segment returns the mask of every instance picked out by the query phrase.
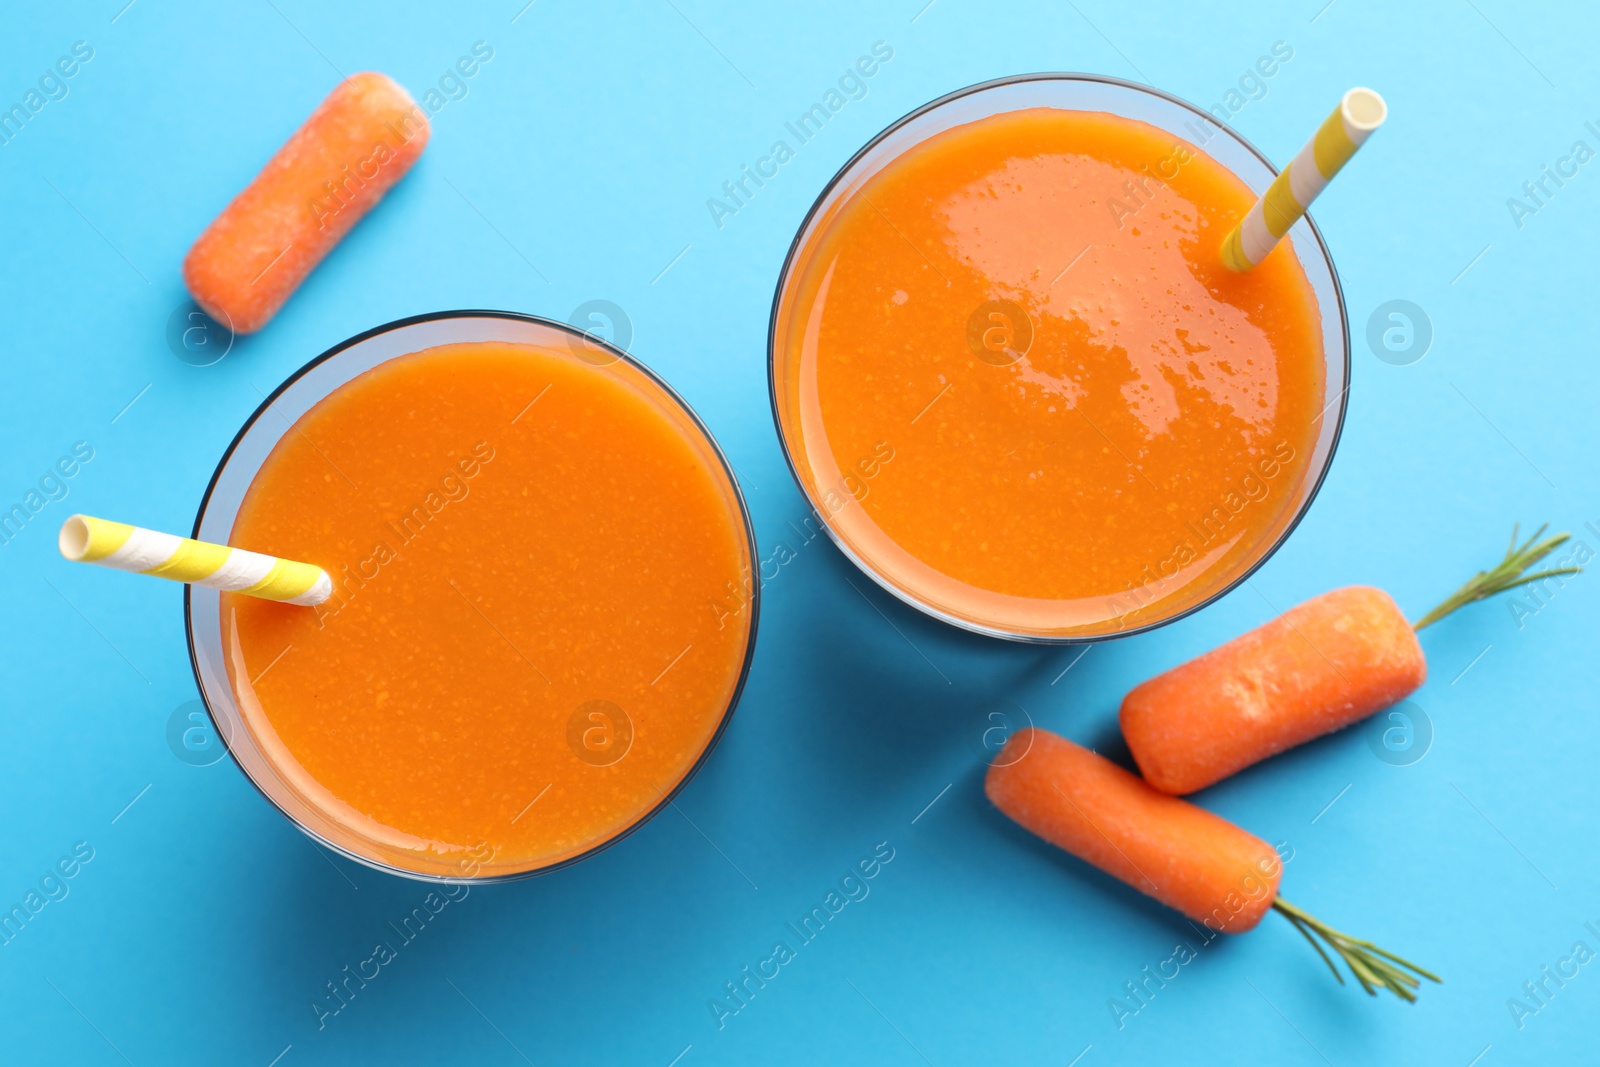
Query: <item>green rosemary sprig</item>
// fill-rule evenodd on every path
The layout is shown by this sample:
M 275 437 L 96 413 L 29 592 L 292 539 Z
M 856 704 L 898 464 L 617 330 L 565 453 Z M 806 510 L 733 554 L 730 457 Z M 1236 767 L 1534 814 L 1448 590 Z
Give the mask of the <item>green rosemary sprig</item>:
M 1409 1003 L 1414 1003 L 1419 982 L 1415 975 L 1442 984 L 1442 979 L 1428 971 L 1367 941 L 1353 938 L 1326 925 L 1278 896 L 1271 906 L 1285 916 L 1316 950 L 1340 984 L 1344 984 L 1342 976 L 1330 957 L 1316 938 L 1320 938 L 1339 955 L 1368 994 L 1376 997 L 1378 988 L 1385 988 Z
M 1524 573 L 1570 539 L 1570 534 L 1562 533 L 1539 541 L 1549 524 L 1544 524 L 1525 542 L 1518 546 L 1519 527 L 1515 526 L 1505 558 L 1491 571 L 1478 573 L 1450 597 L 1414 624 L 1414 629 L 1419 631 L 1467 604 L 1490 597 L 1510 589 L 1547 578 L 1576 574 L 1582 570 L 1578 566 L 1557 567 L 1530 574 Z

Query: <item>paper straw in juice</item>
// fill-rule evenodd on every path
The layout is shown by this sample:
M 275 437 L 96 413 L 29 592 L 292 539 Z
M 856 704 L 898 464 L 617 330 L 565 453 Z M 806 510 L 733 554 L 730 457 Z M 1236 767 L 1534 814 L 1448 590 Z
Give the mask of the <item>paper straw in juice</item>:
M 329 574 L 317 566 L 225 546 L 217 545 L 80 514 L 69 517 L 60 529 L 59 548 L 65 559 L 175 580 L 302 606 L 317 605 L 328 598 L 333 588 Z
M 1388 112 L 1383 98 L 1373 90 L 1358 87 L 1348 91 L 1322 125 L 1222 243 L 1222 261 L 1233 271 L 1245 271 L 1264 259 L 1374 130 L 1384 123 Z

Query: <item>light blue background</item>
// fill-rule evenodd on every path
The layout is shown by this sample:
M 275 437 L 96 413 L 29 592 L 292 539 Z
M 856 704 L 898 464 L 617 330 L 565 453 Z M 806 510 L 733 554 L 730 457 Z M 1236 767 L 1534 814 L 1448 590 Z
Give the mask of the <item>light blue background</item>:
M 79 840 L 95 858 L 0 954 L 0 1019 L 7 1062 L 300 1064 L 374 1062 L 715 1064 L 1193 1062 L 1506 1064 L 1593 1058 L 1600 964 L 1588 965 L 1519 1031 L 1505 1003 L 1600 921 L 1600 851 L 1595 837 L 1597 577 L 1577 578 L 1519 627 L 1505 602 L 1474 607 L 1425 634 L 1433 677 L 1414 699 L 1434 725 L 1431 751 L 1409 767 L 1379 761 L 1360 728 L 1319 742 L 1206 791 L 1202 804 L 1295 851 L 1283 892 L 1306 910 L 1430 965 L 1447 978 L 1412 1007 L 1340 987 L 1285 922 L 1209 947 L 1120 1031 L 1106 1002 L 1190 932 L 1179 918 L 1012 827 L 983 800 L 977 736 L 988 701 L 1015 701 L 1040 724 L 1106 746 L 1128 687 L 1336 584 L 1373 583 L 1418 614 L 1499 553 L 1513 520 L 1550 521 L 1600 546 L 1595 406 L 1600 163 L 1591 163 L 1519 230 L 1505 202 L 1600 120 L 1595 16 L 1582 6 L 1483 0 L 1230 3 L 1211 13 L 1180 4 L 832 3 L 763 11 L 761 5 L 662 0 L 606 9 L 555 0 L 475 5 L 249 3 L 9 4 L 0 41 L 0 104 L 11 105 L 78 39 L 95 57 L 0 153 L 1 285 L 6 315 L 0 502 L 16 502 L 75 440 L 90 441 L 95 457 L 1 554 L 0 905 L 14 904 Z M 777 448 L 766 395 L 764 348 L 772 286 L 793 232 L 822 185 L 859 145 L 903 113 L 958 86 L 1019 71 L 1084 70 L 1143 80 L 1209 106 L 1280 39 L 1295 53 L 1233 123 L 1281 165 L 1348 86 L 1380 88 L 1393 116 L 1316 209 L 1346 286 L 1355 344 L 1350 417 L 1327 486 L 1293 539 L 1248 586 L 1181 624 L 1084 653 L 983 641 L 930 622 L 880 594 L 819 540 L 767 585 L 759 647 L 745 697 L 720 748 L 670 812 L 591 862 L 454 903 L 321 1032 L 307 1005 L 424 896 L 425 888 L 323 855 L 257 796 L 230 761 L 198 769 L 175 758 L 164 737 L 172 709 L 193 697 L 177 586 L 63 564 L 53 530 L 74 509 L 185 531 L 220 451 L 266 391 L 330 344 L 395 317 L 455 307 L 499 307 L 565 318 L 584 300 L 612 299 L 632 317 L 635 351 L 695 404 L 741 471 L 764 554 L 806 513 Z M 163 339 L 187 245 L 346 71 L 382 69 L 419 95 L 479 39 L 496 55 L 434 119 L 434 138 L 417 168 L 316 272 L 270 327 L 209 368 L 180 363 Z M 704 203 L 880 39 L 895 58 L 720 231 Z M 706 1004 L 882 840 L 896 857 L 820 937 L 719 1031 Z M 1423 306 L 1436 331 L 1431 352 L 1410 367 L 1380 363 L 1362 339 L 1372 310 L 1397 297 Z

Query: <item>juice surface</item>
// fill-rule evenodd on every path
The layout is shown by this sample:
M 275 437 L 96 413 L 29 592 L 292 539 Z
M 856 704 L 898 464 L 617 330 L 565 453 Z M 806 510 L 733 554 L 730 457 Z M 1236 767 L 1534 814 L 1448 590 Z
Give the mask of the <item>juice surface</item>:
M 896 586 L 949 615 L 990 628 L 1041 636 L 1115 631 L 1197 604 L 1236 577 L 1285 529 L 1304 490 L 1324 404 L 1322 325 L 1313 290 L 1290 250 L 1282 246 L 1248 274 L 1230 273 L 1217 256 L 1222 237 L 1256 199 L 1244 183 L 1198 148 L 1150 125 L 1104 113 L 1037 108 L 984 118 L 936 135 L 892 160 L 823 217 L 794 257 L 774 333 L 774 385 L 779 418 L 799 476 L 844 546 Z
M 714 739 L 740 679 L 750 636 L 750 552 L 736 490 L 694 421 L 653 382 L 625 362 L 600 367 L 565 352 L 503 342 L 443 346 L 388 361 L 336 389 L 286 432 L 249 488 L 232 533 L 232 545 L 321 564 L 335 580 L 335 598 L 311 610 L 226 593 L 222 599 L 223 645 L 246 727 L 296 792 L 339 828 L 335 843 L 409 869 L 450 874 L 470 857 L 470 871 L 490 875 L 532 869 L 575 856 L 613 837 L 663 802 Z

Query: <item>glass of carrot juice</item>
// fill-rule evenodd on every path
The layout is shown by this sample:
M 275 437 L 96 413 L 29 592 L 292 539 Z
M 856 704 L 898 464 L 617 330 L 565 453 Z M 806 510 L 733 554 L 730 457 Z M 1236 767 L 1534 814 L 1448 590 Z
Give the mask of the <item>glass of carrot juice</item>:
M 1311 503 L 1340 435 L 1349 370 L 1348 327 L 1339 283 L 1325 245 L 1309 216 L 1253 271 L 1232 274 L 1218 256 L 1223 239 L 1276 176 L 1262 154 L 1203 110 L 1144 86 L 1088 75 L 1038 74 L 975 85 L 930 103 L 893 124 L 853 157 L 821 193 L 792 244 L 775 296 L 769 336 L 769 380 L 775 419 L 791 470 L 823 526 L 845 554 L 888 591 L 935 617 L 980 633 L 1030 642 L 1073 642 L 1141 631 L 1195 611 L 1240 583 L 1281 544 Z
M 483 882 L 529 875 L 574 862 L 618 840 L 664 807 L 706 758 L 731 716 L 753 653 L 759 595 L 750 522 L 739 487 L 715 441 L 684 402 L 644 366 L 602 340 L 548 320 L 476 310 L 424 316 L 380 327 L 338 346 L 297 372 L 260 406 L 228 448 L 201 503 L 194 536 L 320 564 L 333 577 L 334 596 L 312 609 L 189 586 L 185 607 L 192 662 L 202 695 L 234 758 L 261 792 L 312 839 L 374 868 L 416 878 Z

